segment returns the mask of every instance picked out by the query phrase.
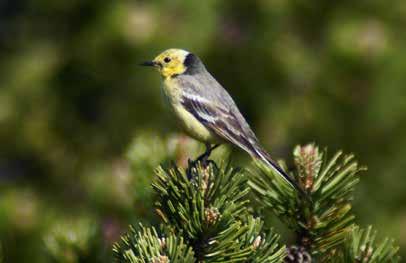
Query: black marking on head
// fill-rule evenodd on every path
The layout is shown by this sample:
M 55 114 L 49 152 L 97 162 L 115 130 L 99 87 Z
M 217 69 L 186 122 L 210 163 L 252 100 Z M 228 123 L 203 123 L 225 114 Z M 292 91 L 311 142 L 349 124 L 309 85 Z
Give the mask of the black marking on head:
M 187 67 L 193 66 L 194 64 L 198 62 L 198 57 L 191 53 L 189 53 L 186 57 L 184 61 L 184 65 Z
M 186 68 L 186 71 L 182 74 L 192 75 L 197 73 L 201 71 L 204 67 L 202 63 L 199 58 L 195 55 L 191 53 L 189 53 L 186 57 L 183 63 Z

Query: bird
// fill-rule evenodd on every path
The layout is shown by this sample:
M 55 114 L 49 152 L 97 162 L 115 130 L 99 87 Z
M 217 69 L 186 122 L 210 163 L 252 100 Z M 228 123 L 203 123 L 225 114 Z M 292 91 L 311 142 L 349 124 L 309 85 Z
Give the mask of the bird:
M 262 146 L 230 95 L 222 85 L 210 74 L 201 60 L 198 56 L 188 51 L 181 49 L 172 48 L 164 51 L 158 55 L 152 60 L 141 63 L 142 66 L 148 66 L 156 68 L 162 77 L 162 88 L 164 97 L 168 103 L 171 110 L 179 123 L 186 133 L 193 138 L 205 144 L 207 150 L 196 159 L 205 162 L 206 162 L 212 151 L 221 144 L 226 143 L 234 145 L 246 152 L 254 159 L 261 161 L 271 168 L 295 189 L 301 193 L 305 193 L 295 180 L 288 175 L 271 157 L 268 153 Z

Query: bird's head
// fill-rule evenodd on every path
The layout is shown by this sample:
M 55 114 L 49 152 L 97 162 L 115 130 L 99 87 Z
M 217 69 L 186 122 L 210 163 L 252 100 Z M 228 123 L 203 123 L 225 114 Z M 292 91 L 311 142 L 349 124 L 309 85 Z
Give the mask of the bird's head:
M 168 78 L 176 76 L 182 74 L 194 74 L 198 70 L 204 67 L 199 58 L 193 54 L 185 50 L 179 49 L 169 49 L 164 51 L 156 57 L 151 61 L 144 62 L 140 65 L 147 66 L 151 66 L 156 67 L 161 74 L 163 78 Z

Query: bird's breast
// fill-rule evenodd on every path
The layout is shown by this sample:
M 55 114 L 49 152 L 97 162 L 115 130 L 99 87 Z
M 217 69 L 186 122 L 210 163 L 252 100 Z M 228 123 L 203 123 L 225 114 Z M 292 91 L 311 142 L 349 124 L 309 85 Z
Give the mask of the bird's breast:
M 205 126 L 199 121 L 189 112 L 185 108 L 182 104 L 182 88 L 176 80 L 171 79 L 169 80 L 164 80 L 163 87 L 163 92 L 170 107 L 177 121 L 186 133 L 192 137 L 202 142 L 215 143 L 219 142 L 219 138 Z
M 180 102 L 181 98 L 181 87 L 176 79 L 170 78 L 165 78 L 162 86 L 163 92 L 166 98 L 170 104 L 172 104 Z

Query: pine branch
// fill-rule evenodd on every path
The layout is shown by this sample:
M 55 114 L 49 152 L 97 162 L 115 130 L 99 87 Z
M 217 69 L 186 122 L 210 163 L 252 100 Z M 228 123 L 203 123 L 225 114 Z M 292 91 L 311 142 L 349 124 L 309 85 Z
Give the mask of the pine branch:
M 312 201 L 311 203 L 299 196 L 271 169 L 261 163 L 257 163 L 258 169 L 253 170 L 249 183 L 261 203 L 272 209 L 275 214 L 292 229 L 296 232 L 297 240 L 297 246 L 303 247 L 314 255 L 321 257 L 328 255 L 331 250 L 343 243 L 351 227 L 354 216 L 350 213 L 351 207 L 352 194 L 354 187 L 359 181 L 358 172 L 365 169 L 357 165 L 353 155 L 345 155 L 341 152 L 336 153 L 329 161 L 326 157 L 328 152 L 321 153 L 315 145 L 311 144 L 306 146 L 297 146 L 293 152 L 295 168 L 294 177 L 308 194 Z
M 197 259 L 207 262 L 221 262 L 230 261 L 234 262 L 246 260 L 251 257 L 253 263 L 255 257 L 261 257 L 271 262 L 284 253 L 282 249 L 276 245 L 277 236 L 273 235 L 263 241 L 259 247 L 253 250 L 253 242 L 260 236 L 259 231 L 262 227 L 262 223 L 259 219 L 255 219 L 250 216 L 246 207 L 248 200 L 245 198 L 249 191 L 245 175 L 238 169 L 233 169 L 228 166 L 223 169 L 219 168 L 213 163 L 204 168 L 190 161 L 188 169 L 184 171 L 175 166 L 165 169 L 160 167 L 157 172 L 158 177 L 153 186 L 160 197 L 157 207 L 158 214 L 162 217 L 164 223 L 173 227 L 175 231 L 184 235 L 186 239 L 192 246 L 196 254 Z M 277 256 L 270 253 L 277 249 Z
M 261 233 L 263 226 L 263 222 L 258 218 L 249 217 L 248 225 L 250 225 L 249 231 L 246 233 L 242 239 L 243 246 L 247 247 L 251 246 L 253 251 L 251 255 L 245 262 L 259 263 L 264 262 L 282 262 L 286 255 L 285 249 L 278 244 L 279 239 L 279 235 L 275 234 L 272 229 L 265 233 Z
M 357 226 L 353 226 L 352 230 L 347 237 L 347 241 L 344 246 L 343 253 L 343 260 L 339 262 L 362 262 L 369 263 L 392 262 L 400 262 L 400 258 L 397 254 L 400 248 L 394 245 L 394 240 L 386 238 L 380 242 L 376 242 L 376 231 L 370 226 L 366 229 L 362 229 Z
M 270 231 L 264 231 L 262 221 L 252 216 L 246 207 L 248 201 L 246 197 L 249 191 L 246 176 L 241 170 L 232 168 L 228 165 L 224 168 L 219 167 L 213 162 L 203 168 L 200 163 L 190 162 L 186 171 L 173 164 L 169 167 L 159 167 L 156 172 L 157 176 L 153 186 L 158 198 L 156 205 L 156 211 L 163 221 L 161 229 L 162 236 L 171 237 L 177 237 L 172 246 L 186 246 L 181 250 L 184 257 L 190 256 L 190 262 L 267 262 L 271 263 L 282 262 L 286 255 L 285 248 L 278 244 L 279 236 Z M 164 257 L 172 262 L 187 262 L 185 261 L 172 261 L 171 255 L 160 246 L 158 234 L 154 229 L 141 228 L 141 231 L 132 230 L 115 249 L 116 258 L 121 262 L 144 262 L 148 258 L 160 258 Z
M 161 263 L 178 262 L 191 263 L 195 262 L 194 254 L 191 248 L 185 244 L 182 237 L 178 237 L 173 234 L 171 234 L 166 237 L 159 237 L 155 228 L 145 228 L 141 224 L 138 231 L 131 227 L 130 232 L 122 238 L 121 242 L 114 245 L 113 251 L 116 259 L 119 262 L 144 263 Z

